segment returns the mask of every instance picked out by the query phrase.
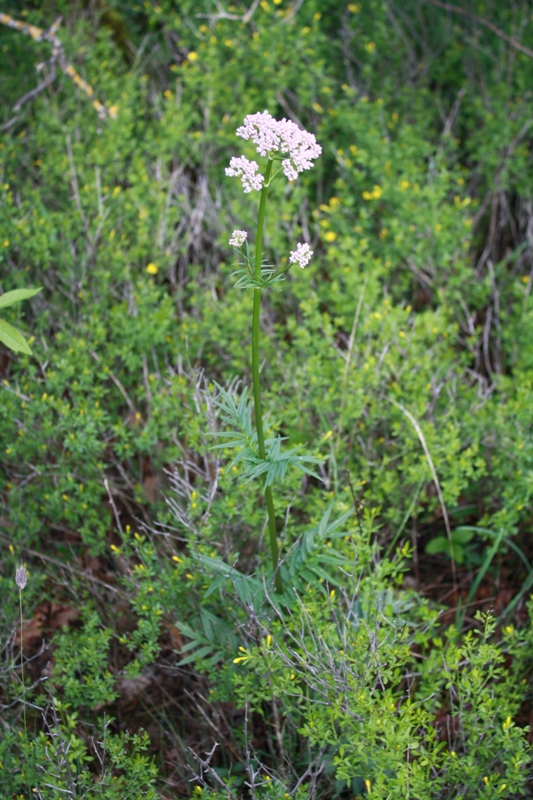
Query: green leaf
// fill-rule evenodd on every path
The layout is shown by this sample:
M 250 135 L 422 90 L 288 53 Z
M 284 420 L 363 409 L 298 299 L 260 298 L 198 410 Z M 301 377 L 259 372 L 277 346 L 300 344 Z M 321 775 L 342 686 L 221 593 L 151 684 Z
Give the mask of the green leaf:
M 437 536 L 427 543 L 425 550 L 427 554 L 435 555 L 443 552 L 449 555 L 450 551 L 449 543 L 447 538 L 443 536 Z
M 453 543 L 465 544 L 469 542 L 474 538 L 475 534 L 475 530 L 473 530 L 469 527 L 457 527 L 451 534 Z
M 0 319 L 0 341 L 6 345 L 10 349 L 15 352 L 20 352 L 31 355 L 32 352 L 25 339 L 22 333 L 4 320 Z
M 7 292 L 0 296 L 0 308 L 5 308 L 13 305 L 21 301 L 34 296 L 42 290 L 42 287 L 35 289 L 20 289 Z
M 179 663 L 180 666 L 184 666 L 187 664 L 195 662 L 196 660 L 205 656 L 213 652 L 214 646 L 210 644 L 201 647 L 193 653 L 180 660 Z M 196 641 L 194 644 L 197 645 Z

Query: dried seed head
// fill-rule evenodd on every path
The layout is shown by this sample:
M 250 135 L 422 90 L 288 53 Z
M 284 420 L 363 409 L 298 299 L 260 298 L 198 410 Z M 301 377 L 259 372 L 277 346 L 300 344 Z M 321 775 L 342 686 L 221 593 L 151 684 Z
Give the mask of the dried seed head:
M 27 583 L 27 573 L 25 568 L 22 566 L 16 569 L 16 573 L 15 580 L 16 578 L 16 583 L 20 590 L 24 589 Z

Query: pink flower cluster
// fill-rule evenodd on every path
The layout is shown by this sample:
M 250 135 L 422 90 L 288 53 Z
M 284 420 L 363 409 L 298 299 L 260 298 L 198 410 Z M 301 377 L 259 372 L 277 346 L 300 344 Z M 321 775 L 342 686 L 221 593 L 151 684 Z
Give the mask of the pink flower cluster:
M 296 250 L 290 252 L 289 263 L 297 263 L 302 269 L 308 264 L 311 259 L 313 252 L 310 248 L 309 244 L 305 243 L 305 244 L 298 243 Z
M 258 154 L 262 156 L 269 156 L 274 153 L 287 154 L 288 157 L 282 160 L 282 169 L 288 179 L 292 181 L 296 179 L 299 173 L 313 166 L 313 161 L 322 153 L 322 148 L 318 144 L 314 135 L 302 130 L 294 123 L 286 119 L 276 120 L 267 111 L 246 116 L 243 125 L 236 130 L 237 135 L 246 140 L 251 140 L 256 146 Z M 261 175 L 256 175 L 258 168 L 257 162 L 250 161 L 244 157 L 230 159 L 230 167 L 226 169 L 226 175 L 241 177 L 245 193 L 255 188 L 260 190 L 263 179 Z
M 232 157 L 230 161 L 230 166 L 225 171 L 228 176 L 240 177 L 242 182 L 244 192 L 248 193 L 254 189 L 261 190 L 264 179 L 263 175 L 258 174 L 259 166 L 255 161 L 251 161 L 242 155 L 241 157 Z

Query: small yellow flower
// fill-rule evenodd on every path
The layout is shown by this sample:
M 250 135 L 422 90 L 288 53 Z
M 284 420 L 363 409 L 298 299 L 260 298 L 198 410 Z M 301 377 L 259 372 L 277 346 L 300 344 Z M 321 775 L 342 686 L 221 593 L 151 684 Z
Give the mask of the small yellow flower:
M 365 43 L 365 48 L 369 53 L 373 53 L 373 50 L 374 52 L 376 46 L 374 42 L 372 41 L 371 41 L 366 44 Z
M 189 62 L 193 62 L 192 63 L 198 60 L 199 56 L 197 52 L 193 51 L 189 52 L 187 57 Z
M 158 267 L 153 263 L 151 262 L 147 265 L 146 270 L 147 272 L 152 275 L 156 275 L 158 272 Z
M 182 561 L 178 556 L 174 555 L 173 557 L 172 555 L 172 560 L 178 563 L 181 563 Z
M 164 96 L 168 99 L 172 99 L 173 97 L 174 96 L 172 91 L 168 89 L 164 91 Z
M 355 13 L 359 13 L 360 9 L 360 6 L 357 4 L 352 3 L 348 5 L 348 10 L 355 14 Z
M 483 780 L 486 785 L 488 786 L 489 784 L 489 780 L 487 776 L 484 776 Z
M 369 780 L 365 780 L 365 785 L 368 793 L 370 794 L 371 790 L 371 784 Z
M 119 106 L 117 105 L 113 105 L 108 109 L 108 113 L 112 120 L 113 119 L 117 118 L 119 110 Z
M 327 231 L 324 235 L 324 239 L 329 242 L 332 242 L 336 240 L 337 236 L 337 234 L 333 231 Z

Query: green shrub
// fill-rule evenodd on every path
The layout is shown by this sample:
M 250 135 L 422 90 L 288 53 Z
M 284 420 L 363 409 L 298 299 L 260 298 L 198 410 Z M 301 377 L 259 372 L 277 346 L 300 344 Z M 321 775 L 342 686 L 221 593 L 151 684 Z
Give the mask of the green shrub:
M 59 34 L 67 56 L 112 114 L 99 121 L 88 97 L 60 69 L 49 87 L 16 113 L 10 107 L 37 83 L 34 66 L 50 58 L 51 46 L 1 26 L 0 68 L 5 99 L 0 161 L 0 272 L 2 293 L 42 285 L 42 292 L 2 316 L 30 336 L 32 355 L 0 354 L 1 615 L 5 632 L 0 674 L 2 791 L 8 796 L 65 797 L 199 796 L 252 798 L 321 797 L 497 798 L 529 793 L 530 628 L 519 605 L 533 583 L 528 546 L 533 488 L 530 228 L 532 62 L 473 14 L 533 48 L 529 0 L 519 9 L 504 3 L 465 4 L 463 16 L 417 0 L 355 3 L 308 0 L 302 4 L 263 0 L 248 21 L 232 19 L 247 10 L 236 2 L 225 17 L 213 3 L 56 3 L 5 3 L 5 12 L 46 28 L 62 13 Z M 262 339 L 264 406 L 271 432 L 323 459 L 319 479 L 292 474 L 274 497 L 285 591 L 280 599 L 271 594 L 259 484 L 242 485 L 242 461 L 230 466 L 234 453 L 212 449 L 222 429 L 216 384 L 231 393 L 249 383 L 250 297 L 234 290 L 228 236 L 233 227 L 251 229 L 256 208 L 224 174 L 244 115 L 265 109 L 314 131 L 325 152 L 316 170 L 290 186 L 273 186 L 264 248 L 268 260 L 283 266 L 296 239 L 308 239 L 316 253 L 312 264 L 267 298 Z M 408 536 L 433 569 L 448 570 L 451 552 L 464 576 L 481 565 L 487 581 L 513 567 L 520 589 L 496 629 L 492 618 L 480 618 L 477 633 L 439 621 L 439 607 L 407 589 Z M 27 632 L 24 688 L 14 658 L 18 608 L 11 573 L 22 558 L 30 568 L 23 609 Z M 147 680 L 156 668 L 166 692 L 169 674 L 183 682 L 158 707 L 150 692 L 133 711 L 122 696 L 123 680 Z M 84 609 L 81 623 L 58 631 L 40 620 L 46 603 Z M 246 718 L 223 727 L 237 696 Z M 30 726 L 22 737 L 21 702 L 26 704 Z M 451 525 L 447 532 L 435 472 Z

